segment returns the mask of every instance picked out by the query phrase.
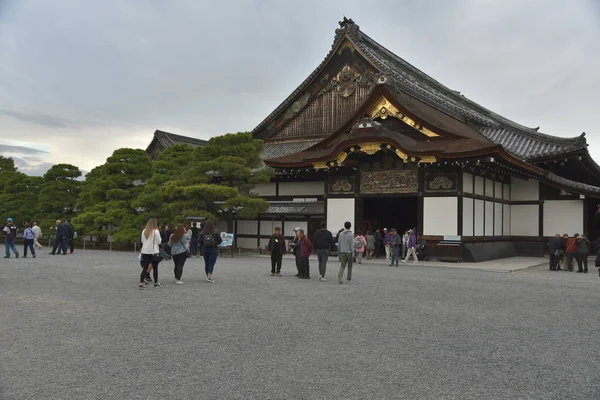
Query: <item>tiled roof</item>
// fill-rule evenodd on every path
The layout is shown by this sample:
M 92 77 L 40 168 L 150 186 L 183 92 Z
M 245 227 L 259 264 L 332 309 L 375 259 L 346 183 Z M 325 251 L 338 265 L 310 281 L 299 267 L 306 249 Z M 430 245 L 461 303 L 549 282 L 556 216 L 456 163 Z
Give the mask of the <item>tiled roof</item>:
M 264 214 L 271 215 L 324 215 L 324 202 L 283 202 L 273 201 L 269 202 L 270 206 L 268 210 Z
M 557 175 L 551 172 L 548 172 L 547 179 L 551 182 L 558 184 L 564 188 L 569 188 L 573 189 L 573 192 L 581 194 L 581 193 L 586 194 L 596 195 L 600 195 L 600 187 L 590 185 L 570 180 Z
M 265 143 L 262 151 L 260 156 L 262 160 L 265 160 L 284 156 L 297 153 L 305 150 L 313 146 L 321 141 L 321 139 L 316 140 L 296 141 L 273 142 Z
M 193 146 L 205 146 L 209 143 L 205 140 L 179 135 L 159 130 L 156 130 L 154 134 L 154 138 L 160 143 L 163 148 L 167 148 L 174 145 L 183 144 L 187 144 Z

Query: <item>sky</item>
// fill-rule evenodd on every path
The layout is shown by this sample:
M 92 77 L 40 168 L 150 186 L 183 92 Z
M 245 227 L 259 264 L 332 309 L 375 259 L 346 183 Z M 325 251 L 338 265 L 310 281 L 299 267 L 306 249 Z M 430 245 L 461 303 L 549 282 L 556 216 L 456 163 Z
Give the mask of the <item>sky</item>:
M 239 0 L 235 1 L 177 0 L 0 0 L 0 155 L 13 157 L 21 172 L 40 176 L 54 163 L 72 163 L 86 172 L 103 163 L 117 147 L 147 148 L 156 129 L 204 139 L 230 132 L 250 131 L 284 100 L 322 61 L 331 47 L 338 21 L 345 16 L 353 19 L 365 33 L 430 76 L 499 114 L 552 135 L 574 137 L 585 131 L 592 156 L 600 162 L 600 0 L 381 0 L 374 2 L 347 0 Z

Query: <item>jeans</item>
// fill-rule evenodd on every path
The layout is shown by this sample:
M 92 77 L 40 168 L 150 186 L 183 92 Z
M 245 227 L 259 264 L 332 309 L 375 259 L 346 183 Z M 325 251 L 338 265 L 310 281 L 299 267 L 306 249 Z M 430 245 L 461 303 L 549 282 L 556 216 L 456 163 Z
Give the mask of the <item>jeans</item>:
M 4 243 L 5 245 L 5 253 L 6 257 L 10 257 L 10 250 L 12 250 L 14 254 L 18 256 L 20 254 L 19 253 L 16 248 L 14 242 L 14 240 L 9 241 L 8 239 L 5 239 Z
M 319 267 L 319 274 L 321 277 L 325 277 L 326 270 L 326 266 L 328 261 L 329 253 L 329 249 L 317 249 L 316 251 L 318 259 Z
M 175 278 L 177 281 L 181 280 L 182 275 L 185 262 L 186 262 L 187 256 L 186 252 L 185 252 L 174 255 L 172 255 L 172 259 L 174 263 L 174 274 Z
M 352 265 L 353 257 L 352 253 L 348 252 L 344 252 L 340 253 L 340 259 L 341 263 L 339 272 L 338 277 L 339 282 L 343 282 L 343 275 L 347 264 L 348 267 L 347 280 L 351 282 L 352 274 Z
M 28 247 L 31 251 L 32 256 L 34 257 L 36 256 L 34 246 L 34 239 L 24 239 L 24 257 L 27 257 L 27 253 L 28 249 Z
M 356 251 L 356 259 L 359 265 L 360 264 L 362 263 L 362 260 L 364 252 L 362 251 Z
M 152 265 L 153 275 L 155 285 L 158 281 L 158 266 L 160 262 L 154 263 L 152 254 L 142 254 L 142 261 L 141 259 L 142 270 L 140 278 L 140 283 L 144 283 L 144 278 L 149 277 L 149 273 L 148 269 L 150 265 Z
M 191 239 L 190 250 L 192 256 L 197 256 L 198 252 L 198 238 L 194 238 L 194 237 Z
M 207 275 L 211 274 L 212 275 L 217 259 L 218 255 L 218 248 L 216 247 L 203 247 L 202 250 L 203 257 L 205 262 L 205 271 Z
M 283 255 L 281 253 L 277 254 L 272 252 L 271 257 L 271 273 L 276 273 L 274 272 L 280 273 L 282 265 L 282 259 Z
M 390 266 L 394 265 L 397 267 L 399 264 L 399 259 L 400 257 L 399 252 L 399 248 L 395 246 L 391 246 L 390 249 L 390 255 L 391 259 Z
M 66 241 L 64 237 L 57 237 L 55 240 L 53 249 L 51 253 L 54 254 L 58 251 L 59 255 L 62 250 L 62 254 L 66 254 L 67 250 L 67 245 Z

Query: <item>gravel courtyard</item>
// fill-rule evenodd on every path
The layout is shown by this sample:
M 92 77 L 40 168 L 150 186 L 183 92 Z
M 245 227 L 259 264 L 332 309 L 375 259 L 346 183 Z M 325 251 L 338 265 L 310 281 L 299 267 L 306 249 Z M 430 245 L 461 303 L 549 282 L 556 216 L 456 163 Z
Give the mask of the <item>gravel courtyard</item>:
M 312 280 L 295 279 L 292 259 L 284 260 L 283 277 L 270 277 L 269 258 L 255 256 L 218 259 L 213 284 L 204 281 L 203 261 L 188 259 L 181 286 L 174 285 L 172 261 L 160 264 L 161 288 L 136 289 L 140 270 L 135 253 L 79 250 L 73 256 L 50 256 L 43 250 L 38 259 L 0 259 L 0 400 L 67 399 L 600 399 L 600 355 L 595 339 L 600 331 L 600 279 L 595 268 L 588 274 L 549 272 L 543 266 L 512 273 L 404 265 L 396 269 L 369 262 L 355 267 L 352 285 L 337 283 L 338 262 L 330 260 L 327 283 L 316 280 L 316 261 L 311 260 Z

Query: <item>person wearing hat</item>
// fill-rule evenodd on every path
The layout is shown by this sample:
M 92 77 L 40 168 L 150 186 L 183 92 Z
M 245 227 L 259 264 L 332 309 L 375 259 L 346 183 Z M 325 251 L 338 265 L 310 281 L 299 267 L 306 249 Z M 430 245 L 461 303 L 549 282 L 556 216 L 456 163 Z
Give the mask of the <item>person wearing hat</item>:
M 417 242 L 416 237 L 413 230 L 411 229 L 408 231 L 410 236 L 409 235 L 407 250 L 406 258 L 402 260 L 402 261 L 406 263 L 411 255 L 413 256 L 414 263 L 418 263 L 418 258 L 416 254 L 416 248 Z
M 18 229 L 13 223 L 12 218 L 8 218 L 7 223 L 3 230 L 5 249 L 5 258 L 10 258 L 10 249 L 15 254 L 15 258 L 19 258 L 19 253 L 16 248 L 14 242 L 17 235 Z
M 391 234 L 390 239 L 390 255 L 391 261 L 389 266 L 391 267 L 393 266 L 398 267 L 400 256 L 400 247 L 402 238 L 398 234 L 395 228 L 390 229 Z
M 270 239 L 267 248 L 271 256 L 271 276 L 281 276 L 282 259 L 286 249 L 285 240 L 284 236 L 281 233 L 281 227 L 276 227 L 273 234 Z
M 566 248 L 565 252 L 566 256 L 566 262 L 565 269 L 572 273 L 574 266 L 573 260 L 577 260 L 577 239 L 580 235 L 576 233 L 573 237 L 569 237 L 566 242 Z

